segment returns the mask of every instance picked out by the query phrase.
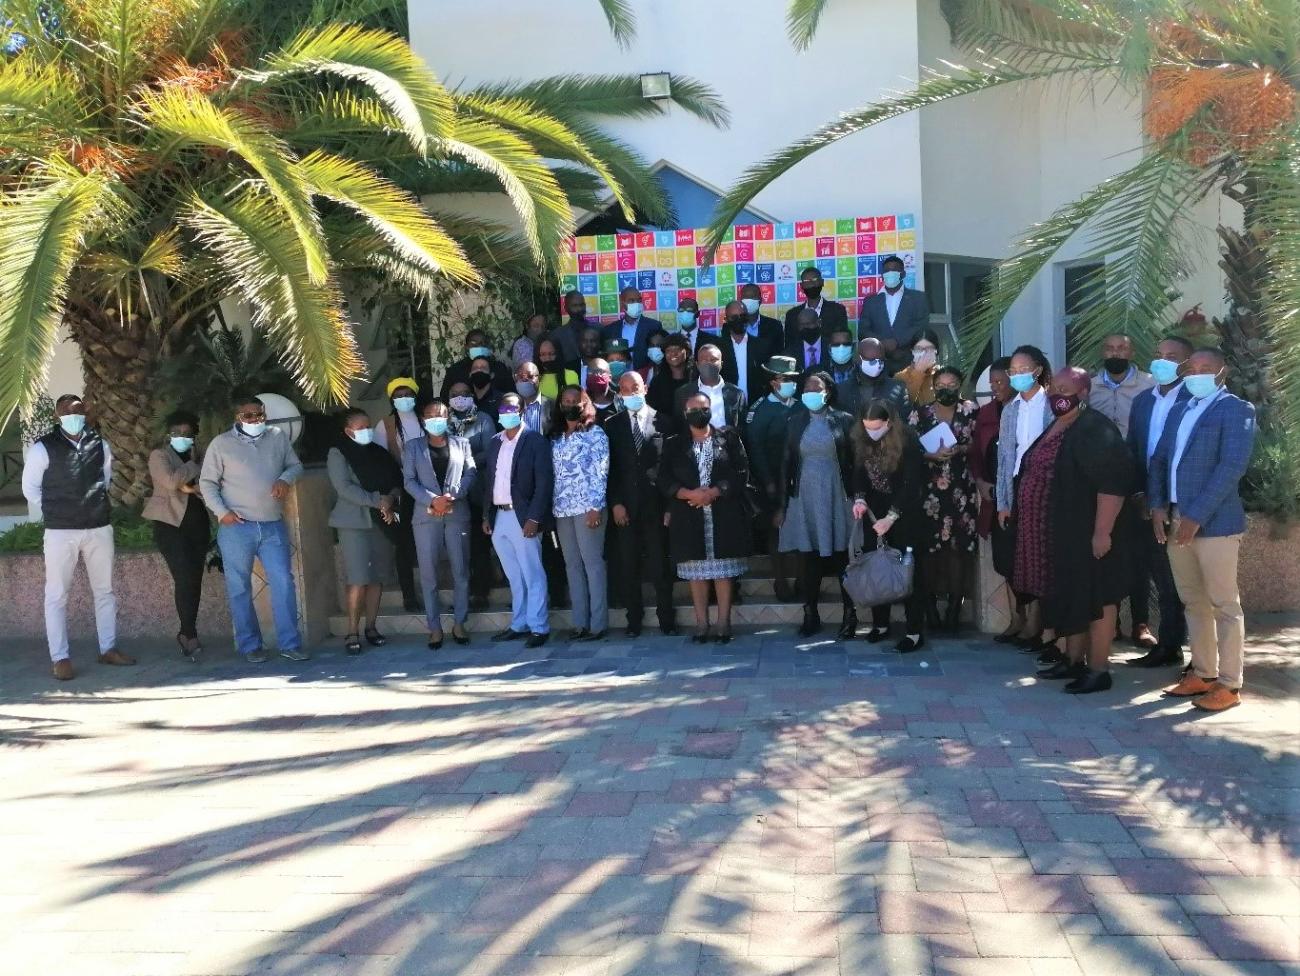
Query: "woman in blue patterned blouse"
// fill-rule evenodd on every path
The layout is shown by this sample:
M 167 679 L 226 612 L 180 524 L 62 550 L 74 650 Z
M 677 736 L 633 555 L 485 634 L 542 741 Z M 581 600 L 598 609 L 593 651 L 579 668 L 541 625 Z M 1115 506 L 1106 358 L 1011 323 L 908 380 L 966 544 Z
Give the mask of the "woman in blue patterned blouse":
M 609 466 L 609 445 L 605 432 L 595 422 L 595 408 L 587 394 L 579 386 L 569 385 L 561 390 L 555 424 L 551 432 L 555 481 L 553 508 L 560 545 L 564 557 L 572 609 L 571 640 L 588 641 L 603 639 L 608 627 L 606 567 L 604 558 L 606 489 Z

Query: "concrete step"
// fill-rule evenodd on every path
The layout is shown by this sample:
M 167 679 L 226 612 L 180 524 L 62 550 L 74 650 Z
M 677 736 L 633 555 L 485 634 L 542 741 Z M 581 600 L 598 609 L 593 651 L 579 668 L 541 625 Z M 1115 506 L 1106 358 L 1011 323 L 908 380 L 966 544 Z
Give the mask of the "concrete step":
M 747 575 L 739 580 L 742 599 L 754 599 L 763 602 L 776 603 L 772 577 L 755 577 Z M 385 589 L 381 599 L 381 611 L 401 613 L 404 608 L 401 592 L 390 586 Z M 488 591 L 489 608 L 501 608 L 510 606 L 510 595 L 508 586 L 497 586 Z M 674 603 L 690 606 L 690 585 L 683 581 L 676 581 L 674 585 Z M 450 588 L 439 588 L 440 601 L 449 605 L 454 594 Z M 654 599 L 653 587 L 647 584 L 643 590 L 643 596 L 648 605 L 653 605 Z M 823 583 L 823 592 L 829 594 L 833 588 L 830 578 Z

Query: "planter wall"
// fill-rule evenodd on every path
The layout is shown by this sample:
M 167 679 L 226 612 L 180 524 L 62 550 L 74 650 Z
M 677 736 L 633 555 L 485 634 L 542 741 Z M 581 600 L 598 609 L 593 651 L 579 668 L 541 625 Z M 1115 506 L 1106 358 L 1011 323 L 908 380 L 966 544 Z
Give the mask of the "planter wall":
M 1245 614 L 1300 611 L 1300 525 L 1281 528 L 1269 519 L 1252 515 L 1249 519 L 1249 528 L 1242 542 L 1239 561 L 1239 586 Z

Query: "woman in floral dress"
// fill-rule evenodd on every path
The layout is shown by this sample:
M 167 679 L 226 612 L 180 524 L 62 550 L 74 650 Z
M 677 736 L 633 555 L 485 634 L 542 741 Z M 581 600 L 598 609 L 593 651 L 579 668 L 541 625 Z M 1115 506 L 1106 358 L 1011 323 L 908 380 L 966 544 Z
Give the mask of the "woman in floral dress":
M 978 540 L 979 492 L 969 466 L 969 450 L 973 439 L 978 406 L 972 401 L 962 399 L 960 391 L 965 376 L 957 367 L 943 366 L 934 376 L 934 402 L 913 408 L 909 423 L 921 436 L 945 422 L 956 437 L 955 445 L 945 444 L 939 451 L 925 454 L 929 478 L 923 501 L 923 510 L 929 524 L 926 565 L 929 625 L 934 629 L 957 630 L 963 602 L 970 589 Z M 938 597 L 946 594 L 945 610 L 941 619 L 938 608 Z

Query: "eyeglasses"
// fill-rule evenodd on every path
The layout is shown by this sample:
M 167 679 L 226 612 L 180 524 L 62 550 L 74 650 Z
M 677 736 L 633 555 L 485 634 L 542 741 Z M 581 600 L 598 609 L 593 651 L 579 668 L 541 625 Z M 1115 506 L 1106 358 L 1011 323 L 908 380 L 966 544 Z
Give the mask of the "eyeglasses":
M 266 413 L 263 411 L 255 413 L 240 413 L 237 418 L 242 421 L 251 422 L 266 421 Z

